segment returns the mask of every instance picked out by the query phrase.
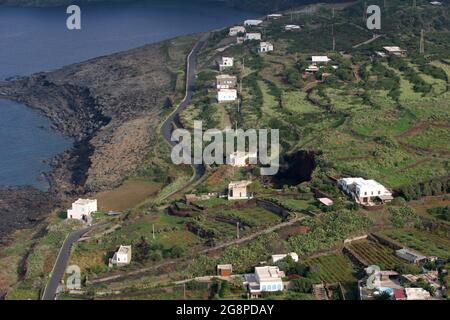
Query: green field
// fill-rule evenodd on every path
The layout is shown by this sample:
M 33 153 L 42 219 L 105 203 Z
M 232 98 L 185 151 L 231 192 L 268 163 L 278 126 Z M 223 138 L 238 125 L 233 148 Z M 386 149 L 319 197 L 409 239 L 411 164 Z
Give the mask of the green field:
M 372 241 L 366 240 L 362 241 L 352 242 L 349 248 L 355 252 L 359 256 L 366 261 L 371 265 L 378 265 L 384 269 L 393 269 L 397 265 L 404 263 L 405 261 L 395 256 L 394 250 L 388 247 Z
M 427 255 L 432 255 L 441 257 L 446 258 L 450 256 L 450 239 L 428 232 L 414 229 L 402 229 L 400 230 L 388 230 L 381 233 L 399 242 L 409 248 L 416 250 L 421 253 Z
M 342 253 L 336 253 L 306 260 L 305 264 L 312 267 L 314 271 L 318 272 L 320 279 L 326 283 L 335 283 L 339 282 L 344 283 L 353 283 L 357 281 L 356 274 L 356 270 L 349 259 Z

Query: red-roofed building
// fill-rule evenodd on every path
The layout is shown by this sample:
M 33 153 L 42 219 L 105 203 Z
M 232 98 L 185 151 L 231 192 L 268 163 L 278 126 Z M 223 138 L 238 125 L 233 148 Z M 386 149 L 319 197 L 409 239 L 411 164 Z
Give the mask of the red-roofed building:
M 396 300 L 406 300 L 406 294 L 404 289 L 393 289 L 393 293 L 395 301 Z

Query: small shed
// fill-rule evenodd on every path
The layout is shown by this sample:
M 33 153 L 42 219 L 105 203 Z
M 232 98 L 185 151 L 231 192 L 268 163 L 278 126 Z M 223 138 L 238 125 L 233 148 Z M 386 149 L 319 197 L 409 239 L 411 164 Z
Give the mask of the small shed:
M 222 277 L 226 277 L 231 276 L 232 272 L 232 264 L 221 264 L 217 265 L 217 274 Z

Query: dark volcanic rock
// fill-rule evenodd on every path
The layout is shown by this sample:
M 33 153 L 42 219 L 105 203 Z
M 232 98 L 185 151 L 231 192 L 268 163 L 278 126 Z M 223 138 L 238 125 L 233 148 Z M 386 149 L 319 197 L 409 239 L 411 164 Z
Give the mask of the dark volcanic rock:
M 48 175 L 50 187 L 49 193 L 42 193 L 30 188 L 12 190 L 8 188 L 0 193 L 0 216 L 7 216 L 8 222 L 1 225 L 2 230 L 11 229 L 25 225 L 29 217 L 38 217 L 44 212 L 49 212 L 59 200 L 70 200 L 81 195 L 115 187 L 135 171 L 147 153 L 159 122 L 165 99 L 174 93 L 173 74 L 170 68 L 178 69 L 184 65 L 184 57 L 174 60 L 162 49 L 163 43 L 146 46 L 128 51 L 98 58 L 65 67 L 58 70 L 0 82 L 0 97 L 8 98 L 38 109 L 51 119 L 55 127 L 75 140 L 73 148 L 59 155 L 52 160 L 54 170 Z M 17 205 L 17 222 L 11 220 L 14 215 L 14 205 Z M 26 198 L 27 193 L 32 197 Z
M 12 188 L 0 189 L 0 218 L 2 222 L 0 224 L 0 241 L 9 231 L 32 226 L 45 217 L 53 208 L 59 204 L 59 201 L 47 193 L 43 192 L 31 187 L 26 187 L 22 188 Z

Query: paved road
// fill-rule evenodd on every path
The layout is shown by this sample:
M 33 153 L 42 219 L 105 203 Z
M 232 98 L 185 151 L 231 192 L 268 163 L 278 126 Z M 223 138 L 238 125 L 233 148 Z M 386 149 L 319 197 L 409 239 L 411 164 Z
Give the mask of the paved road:
M 83 235 L 90 231 L 92 227 L 88 227 L 74 232 L 67 237 L 61 248 L 58 256 L 56 261 L 48 283 L 42 296 L 42 300 L 54 300 L 56 296 L 58 286 L 60 284 L 65 272 L 67 263 L 70 257 L 71 248 L 73 244 L 79 240 Z
M 171 135 L 174 124 L 180 112 L 187 108 L 192 99 L 194 86 L 196 79 L 197 57 L 199 52 L 207 41 L 210 34 L 206 33 L 198 41 L 188 56 L 187 60 L 186 81 L 186 93 L 184 99 L 166 120 L 161 127 L 161 133 L 166 140 L 172 145 L 176 145 L 176 142 L 171 141 Z M 71 246 L 92 228 L 90 227 L 75 232 L 69 235 L 65 241 L 56 260 L 52 274 L 42 297 L 42 300 L 55 300 L 57 289 L 64 275 L 67 263 L 70 257 Z M 195 174 L 190 183 L 198 180 L 205 174 L 206 170 L 205 165 L 194 165 Z
M 176 121 L 178 116 L 181 112 L 187 108 L 192 99 L 196 78 L 197 58 L 198 54 L 208 39 L 210 34 L 206 32 L 199 40 L 195 45 L 192 50 L 188 56 L 187 60 L 186 81 L 186 92 L 185 96 L 183 100 L 179 105 L 166 120 L 161 127 L 161 133 L 166 140 L 173 146 L 177 142 L 171 141 L 171 137 L 173 126 Z M 206 169 L 204 165 L 193 165 L 195 172 L 195 176 L 191 182 L 199 180 L 205 173 Z

